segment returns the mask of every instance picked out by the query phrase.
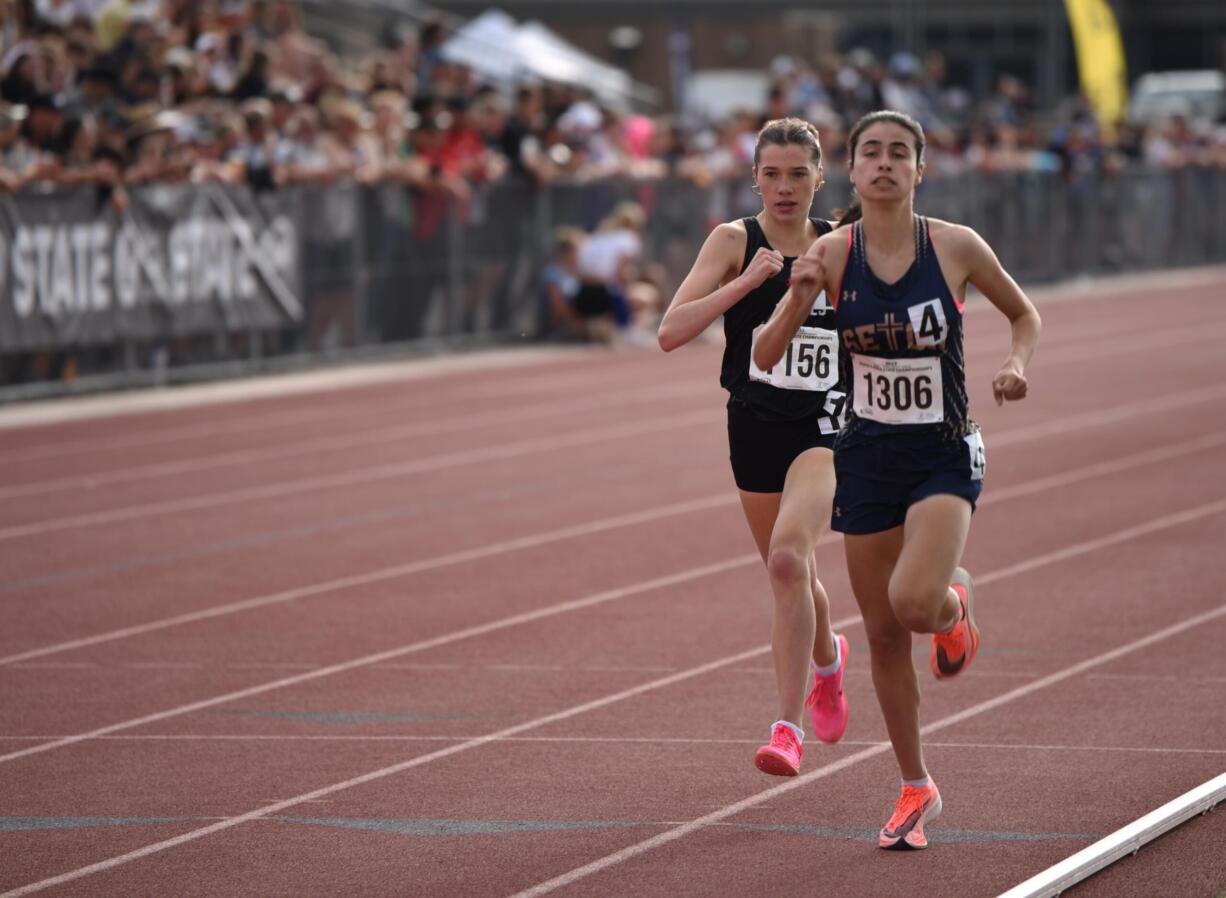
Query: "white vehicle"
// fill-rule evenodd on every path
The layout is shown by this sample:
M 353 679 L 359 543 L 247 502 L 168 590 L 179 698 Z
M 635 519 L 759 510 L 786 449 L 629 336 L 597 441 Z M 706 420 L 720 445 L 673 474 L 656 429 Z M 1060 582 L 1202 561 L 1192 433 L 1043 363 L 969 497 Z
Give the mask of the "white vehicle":
M 1216 70 L 1149 72 L 1138 79 L 1132 93 L 1129 105 L 1129 119 L 1142 124 L 1159 121 L 1178 115 L 1199 122 L 1214 123 L 1226 116 L 1226 73 Z

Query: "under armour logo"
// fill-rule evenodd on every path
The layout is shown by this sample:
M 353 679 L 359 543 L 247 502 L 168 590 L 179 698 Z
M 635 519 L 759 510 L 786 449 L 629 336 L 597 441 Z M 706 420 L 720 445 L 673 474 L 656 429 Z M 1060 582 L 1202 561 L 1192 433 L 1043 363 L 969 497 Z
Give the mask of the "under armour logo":
M 843 291 L 842 300 L 844 302 L 855 302 L 857 297 L 856 296 L 856 291 L 847 291 Z
M 837 517 L 841 516 L 841 509 L 837 506 L 833 509 L 833 514 L 836 518 Z

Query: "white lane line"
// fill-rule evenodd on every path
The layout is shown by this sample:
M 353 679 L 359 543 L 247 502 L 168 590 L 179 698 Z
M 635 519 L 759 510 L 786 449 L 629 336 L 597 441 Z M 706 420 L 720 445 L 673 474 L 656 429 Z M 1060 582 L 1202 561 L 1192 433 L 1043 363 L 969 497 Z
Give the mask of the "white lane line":
M 709 380 L 688 380 L 653 389 L 622 390 L 603 396 L 586 395 L 576 400 L 553 400 L 539 404 L 402 425 L 371 429 L 254 448 L 226 451 L 81 474 L 0 486 L 0 499 L 25 497 L 72 490 L 79 491 L 221 468 L 385 444 L 414 437 L 457 433 L 506 424 L 547 420 L 589 411 L 670 399 L 715 395 L 717 390 Z M 1216 332 L 1201 326 L 1178 328 L 1165 335 L 1146 334 L 1145 338 L 1105 340 L 1101 334 L 1095 334 L 1101 345 L 1093 350 L 1075 346 L 1074 352 L 1058 356 L 1046 355 L 1044 367 L 1089 361 L 1099 357 L 1113 357 L 1131 350 L 1151 350 L 1215 339 Z M 996 347 L 987 352 L 981 347 L 980 352 L 968 354 L 968 358 L 998 354 Z
M 1218 676 L 1135 674 L 1093 674 L 1087 679 L 1112 680 L 1173 682 L 1190 685 L 1200 683 L 1215 684 L 1226 683 L 1226 677 Z
M 688 415 L 647 419 L 634 425 L 622 425 L 565 436 L 540 438 L 463 452 L 444 454 L 430 458 L 376 466 L 324 476 L 311 477 L 262 486 L 50 519 L 0 529 L 0 541 L 72 528 L 112 523 L 168 513 L 217 507 L 234 503 L 281 497 L 309 491 L 355 485 L 481 462 L 496 461 L 694 425 L 716 420 L 712 411 L 706 410 Z M 1177 397 L 1160 397 L 1129 403 L 1095 412 L 1072 415 L 1002 433 L 989 439 L 989 449 L 1130 419 L 1135 417 L 1161 413 L 1226 397 L 1226 384 L 1184 392 Z
M 179 410 L 194 407 L 311 393 L 330 397 L 378 383 L 399 382 L 409 385 L 422 379 L 435 379 L 448 373 L 544 366 L 558 362 L 582 361 L 584 373 L 568 373 L 568 383 L 606 382 L 613 365 L 603 366 L 595 379 L 587 376 L 594 362 L 603 363 L 603 350 L 549 347 L 536 350 L 493 351 L 436 358 L 362 364 L 212 384 L 199 384 L 106 395 L 28 403 L 0 410 L 0 429 L 54 424 L 66 421 Z M 317 410 L 266 412 L 246 419 L 128 433 L 121 437 L 86 437 L 73 440 L 57 440 L 55 444 L 0 453 L 0 461 L 13 461 L 138 446 L 208 435 L 236 433 L 319 420 Z M 1152 291 L 1143 272 L 1118 277 L 1102 276 L 1088 282 L 1080 280 L 1028 289 L 1028 294 L 1044 307 L 1109 297 L 1114 304 L 1147 299 Z M 1226 277 L 1226 269 L 1209 267 L 1178 272 L 1162 272 L 1153 284 L 1167 291 L 1220 285 Z M 456 399 L 505 398 L 551 389 L 558 379 L 547 368 L 544 375 L 526 383 L 521 377 L 512 391 L 505 382 L 492 389 L 464 390 Z M 398 400 L 363 405 L 359 416 L 384 412 L 411 411 L 421 406 Z M 994 309 L 984 300 L 972 300 L 966 312 L 977 317 Z M 1059 341 L 1070 326 L 1044 338 L 1045 347 Z
M 675 504 L 537 534 L 355 575 L 139 624 L 0 657 L 0 667 L 169 628 L 392 579 L 455 564 L 470 562 L 627 526 L 735 504 L 735 496 L 723 493 L 688 502 Z M 980 501 L 981 506 L 1045 490 L 1178 457 L 1220 444 L 1226 437 L 1225 433 L 1218 433 L 1035 480 L 1020 485 L 993 490 Z M 1061 434 L 1126 417 L 1119 408 L 1063 419 L 1041 425 L 1002 433 L 991 442 L 994 448 L 1012 445 L 1047 434 L 1054 425 Z M 1150 414 L 1156 403 L 1147 401 L 1123 408 L 1134 410 L 1136 414 Z M 1226 386 L 1212 391 L 1226 395 Z M 747 555 L 751 563 L 757 556 Z
M 187 742 L 191 743 L 226 742 L 378 743 L 419 743 L 468 741 L 484 737 L 467 734 L 429 735 L 409 735 L 237 734 L 124 734 L 97 737 L 99 742 Z M 961 742 L 924 742 L 925 748 L 1019 751 L 1033 751 L 1172 755 L 1226 755 L 1226 748 L 1204 748 L 1097 745 Z M 493 740 L 499 743 L 590 744 L 601 745 L 632 744 L 727 745 L 761 745 L 761 738 L 748 739 L 650 736 L 636 737 L 598 736 L 514 736 Z M 55 734 L 0 736 L 0 742 L 44 741 L 63 737 Z M 839 746 L 889 746 L 888 741 L 843 739 Z
M 690 581 L 702 577 L 721 574 L 760 560 L 756 553 L 654 579 L 495 621 L 311 671 L 212 697 L 0 755 L 0 763 L 14 760 L 90 740 L 96 737 L 126 730 L 344 672 L 378 664 L 413 653 L 566 613 Z M 1001 579 L 1071 558 L 1220 513 L 1226 509 L 1226 498 L 1180 512 L 1155 518 L 1143 524 L 1037 556 L 1023 562 L 975 577 L 977 585 L 987 585 Z M 853 616 L 835 626 L 849 626 L 860 621 L 860 616 Z M 738 661 L 769 650 L 768 645 L 746 656 L 734 656 Z M 836 541 L 831 533 L 818 541 L 827 544 Z M 663 682 L 687 675 L 682 673 L 664 678 Z
M 1146 340 L 1143 336 L 1132 339 L 1119 337 L 1103 340 L 1095 338 L 1095 347 L 1078 349 L 1074 344 L 1072 351 L 1050 358 L 1045 354 L 1041 365 L 1045 368 L 1050 365 L 1073 364 L 1080 362 L 1112 357 L 1118 352 L 1142 352 L 1148 348 L 1170 349 L 1174 347 L 1204 342 L 1216 332 L 1213 326 L 1200 325 L 1176 328 L 1165 331 L 1152 342 Z
M 406 461 L 369 466 L 328 475 L 307 477 L 270 484 L 171 500 L 133 505 L 0 528 L 0 541 L 76 528 L 110 524 L 158 515 L 220 507 L 237 503 L 277 498 L 314 491 L 359 485 L 475 464 L 504 461 L 529 455 L 546 453 L 717 422 L 717 413 L 709 409 L 698 412 L 641 419 L 634 423 L 511 442 Z
M 925 747 L 963 749 L 977 749 L 1070 752 L 1084 752 L 1096 754 L 1102 752 L 1168 755 L 1175 754 L 1204 755 L 1226 755 L 1226 748 L 1192 748 L 1170 747 L 1105 745 L 1035 744 L 986 743 L 976 742 L 924 742 Z
M 995 447 L 1030 441 L 1048 436 L 1062 436 L 1079 429 L 1105 425 L 1140 417 L 1144 417 L 1217 400 L 1226 397 L 1226 385 L 1218 385 L 1181 393 L 1177 396 L 1160 396 L 1095 411 L 1066 416 L 996 434 L 985 434 L 985 443 L 989 452 Z
M 143 429 L 125 428 L 123 435 L 95 434 L 74 438 L 48 437 L 55 441 L 45 446 L 31 446 L 0 453 L 0 462 L 20 462 L 179 442 L 200 437 L 258 435 L 281 428 L 319 422 L 322 404 L 330 426 L 348 427 L 369 418 L 417 417 L 441 401 L 461 405 L 479 399 L 508 401 L 557 393 L 558 373 L 546 376 L 522 378 L 441 394 L 436 390 L 411 389 L 391 398 L 371 398 L 347 393 L 352 392 L 342 383 L 303 399 L 311 405 L 285 410 L 251 408 L 257 398 L 240 392 L 224 401 L 237 405 L 224 420 L 192 423 L 162 422 Z M 614 366 L 597 365 L 594 357 L 585 360 L 581 369 L 566 372 L 566 387 L 585 393 L 609 384 Z M 244 390 L 261 381 L 253 378 L 233 384 Z M 0 408 L 0 431 L 6 426 L 1 419 L 16 408 Z M 107 397 L 115 401 L 134 394 L 125 393 Z M 55 400 L 54 408 L 61 408 L 68 400 Z M 113 414 L 139 414 L 141 409 Z M 185 403 L 181 408 L 191 408 L 195 403 Z
M 578 610 L 588 608 L 627 597 L 723 573 L 747 565 L 750 559 L 759 560 L 756 554 L 694 568 L 581 598 L 512 616 L 300 674 L 261 684 L 93 730 L 44 744 L 0 755 L 0 762 L 6 762 L 30 755 L 89 740 L 99 736 L 128 729 L 348 671 L 379 664 L 414 653 Z
M 761 656 L 771 650 L 767 644 L 489 734 L 444 747 L 438 750 L 227 819 L 4 893 L 0 898 L 16 898 L 114 868 L 130 862 L 281 811 L 547 725 L 555 723 Z M 700 829 L 889 750 L 887 743 L 878 744 L 709 814 L 519 893 L 516 898 L 541 895 Z M 1226 615 L 1226 604 L 1143 637 L 924 726 L 920 732 L 927 735 L 976 716 Z M 1226 500 L 1220 501 L 1150 521 L 1146 533 L 1225 511 Z M 1050 556 L 1042 556 L 1006 569 L 1014 574 L 1050 563 Z M 857 614 L 833 623 L 840 630 L 862 620 Z M 979 583 L 996 580 L 1006 575 L 997 570 L 979 579 Z M 1109 536 L 1084 545 L 1102 547 Z M 121 727 L 106 728 L 107 733 Z
M 24 669 L 86 669 L 95 670 L 103 666 L 95 662 L 81 662 L 51 661 L 49 662 L 37 662 L 20 665 Z
M 328 396 L 385 382 L 403 383 L 407 390 L 420 380 L 436 380 L 446 375 L 537 366 L 556 360 L 589 360 L 606 355 L 600 350 L 540 346 L 532 350 L 519 349 L 452 354 L 424 359 L 321 368 L 310 371 L 268 376 L 256 376 L 211 383 L 176 386 L 172 389 L 154 388 L 72 398 L 61 398 L 10 406 L 0 410 L 0 429 L 50 425 L 79 420 L 172 411 L 217 404 L 235 404 L 308 393 Z M 145 431 L 146 438 L 156 438 L 156 434 Z
M 1030 672 L 991 672 L 977 671 L 977 679 L 989 678 L 993 679 L 1030 680 L 1036 678 L 1042 674 Z M 750 674 L 763 677 L 776 675 L 774 669 L 765 666 L 752 668 L 737 668 L 730 673 Z M 862 670 L 850 670 L 845 673 L 845 678 L 850 679 L 871 677 L 871 671 Z M 920 657 L 927 658 L 927 649 L 923 648 L 922 655 L 918 646 L 913 654 Z M 987 648 L 980 650 L 982 656 L 986 656 L 992 654 Z
M 588 863 L 514 894 L 511 898 L 537 898 L 688 835 L 799 788 L 889 751 L 889 743 L 884 743 L 861 751 L 701 817 Z M 938 732 L 1065 681 L 1094 668 L 1226 616 L 1226 604 L 1199 614 L 1139 639 L 1098 655 L 921 727 L 922 736 Z M 997 577 L 1006 575 L 997 571 Z
M 668 677 L 638 686 L 483 736 L 457 743 L 395 765 L 377 770 L 289 799 L 262 807 L 130 852 L 4 893 L 0 898 L 15 898 L 111 869 L 120 865 L 250 821 L 263 818 L 303 803 L 315 800 L 518 734 L 616 703 L 675 683 L 684 681 L 761 654 L 765 649 L 760 647 L 735 655 L 726 657 Z
M 1226 799 L 1226 772 L 1193 789 L 1055 865 L 1001 894 L 998 898 L 1054 898 L 1067 889 L 1152 841 L 1196 815 L 1208 811 Z
M 443 567 L 483 560 L 496 556 L 676 516 L 700 512 L 734 504 L 738 501 L 734 495 L 720 494 L 597 520 L 407 563 L 335 579 L 174 616 L 26 651 L 0 658 L 0 666 L 178 626 L 346 589 L 369 585 Z
M 1221 286 L 1226 276 L 1226 267 L 1209 265 L 1180 271 L 1165 270 L 1090 277 L 1079 277 L 1062 283 L 1026 288 L 1027 295 L 1037 304 L 1076 302 L 1099 299 L 1107 299 L 1114 303 L 1128 299 L 1152 300 L 1155 291 L 1168 289 L 1168 277 L 1173 279 L 1169 282 L 1169 289 L 1192 290 L 1200 288 Z
M 490 670 L 508 672 L 558 672 L 566 670 L 563 666 L 557 665 L 539 665 L 517 664 L 502 664 L 498 665 L 489 665 L 485 666 L 485 670 Z
M 248 663 L 237 663 L 226 665 L 227 669 L 238 670 L 258 670 L 281 669 L 306 670 L 315 669 L 323 666 L 322 662 L 311 663 L 307 662 L 250 662 Z
M 149 463 L 86 474 L 29 482 L 0 488 L 0 499 L 37 495 L 68 490 L 87 490 L 112 485 L 213 469 L 369 446 L 384 446 L 390 442 L 422 436 L 436 436 L 508 424 L 535 422 L 584 412 L 677 398 L 689 398 L 716 393 L 711 383 L 693 381 L 661 388 L 632 391 L 622 390 L 606 396 L 588 396 L 572 401 L 554 401 L 530 406 L 504 407 L 495 412 L 464 415 L 296 441 L 255 448 L 221 452 L 161 462 Z M 441 456 L 427 456 L 413 461 L 425 462 L 432 458 L 446 458 L 456 453 L 448 453 Z
M 497 671 L 507 673 L 565 673 L 573 676 L 586 673 L 666 673 L 674 671 L 678 668 L 655 666 L 629 667 L 582 667 L 555 665 L 512 665 L 456 664 L 382 664 L 373 666 L 374 670 L 426 672 L 451 671 Z M 207 670 L 316 670 L 325 666 L 324 662 L 308 663 L 259 663 L 218 665 L 195 661 L 190 667 Z M 75 664 L 67 665 L 35 663 L 9 665 L 9 670 L 80 669 L 89 671 L 122 669 L 134 667 L 126 664 Z M 1019 671 L 1011 672 L 977 672 L 977 678 L 1012 679 L 1035 679 L 1040 673 Z M 774 668 L 759 666 L 732 669 L 728 673 L 758 676 L 775 676 Z M 1226 682 L 1226 678 L 1208 678 L 1186 677 L 1177 680 L 1186 685 L 1201 682 Z M 870 677 L 870 671 L 854 670 L 846 672 L 847 678 Z M 993 652 L 985 648 L 982 653 L 989 655 Z M 189 666 L 177 663 L 174 667 Z
M 378 665 L 376 669 L 387 670 L 424 671 L 457 670 L 465 669 L 467 665 L 448 663 L 438 663 L 434 664 L 420 663 L 409 663 L 407 664 L 390 664 Z
M 128 669 L 147 670 L 170 669 L 202 669 L 205 665 L 201 662 L 176 662 L 155 661 L 151 662 L 132 662 L 121 665 Z

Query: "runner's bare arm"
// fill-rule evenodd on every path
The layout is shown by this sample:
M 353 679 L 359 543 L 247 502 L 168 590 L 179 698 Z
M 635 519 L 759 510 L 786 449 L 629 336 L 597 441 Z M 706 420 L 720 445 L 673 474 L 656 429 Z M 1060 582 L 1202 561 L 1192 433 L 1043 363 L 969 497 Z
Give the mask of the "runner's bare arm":
M 658 343 L 667 352 L 686 344 L 702 333 L 715 320 L 753 289 L 782 268 L 782 255 L 773 251 L 760 249 L 744 272 L 737 275 L 745 249 L 747 237 L 743 228 L 734 223 L 718 225 L 707 238 L 691 270 L 678 289 L 658 328 Z
M 817 297 L 827 286 L 829 279 L 825 263 L 826 254 L 838 243 L 828 234 L 815 241 L 806 252 L 793 263 L 789 288 L 760 332 L 755 343 L 753 362 L 760 370 L 769 370 L 782 359 L 790 342 L 808 316 Z
M 1041 329 L 1041 319 L 1037 310 L 1013 278 L 1006 272 L 992 249 L 976 232 L 969 228 L 957 227 L 957 241 L 967 274 L 967 280 L 1007 317 L 1011 324 L 1012 342 L 1010 354 L 993 379 L 993 392 L 998 406 L 1009 400 L 1020 400 L 1026 396 L 1027 384 L 1024 373 L 1036 347 Z

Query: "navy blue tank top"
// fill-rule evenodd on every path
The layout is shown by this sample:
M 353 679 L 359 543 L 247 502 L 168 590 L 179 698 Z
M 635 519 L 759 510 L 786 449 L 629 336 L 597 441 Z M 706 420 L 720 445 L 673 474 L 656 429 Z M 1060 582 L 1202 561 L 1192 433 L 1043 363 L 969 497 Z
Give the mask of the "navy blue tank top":
M 748 293 L 724 313 L 725 344 L 720 383 L 734 399 L 744 403 L 761 419 L 772 421 L 819 420 L 824 433 L 836 433 L 841 419 L 844 394 L 839 383 L 837 343 L 832 335 L 829 347 L 814 341 L 794 340 L 785 358 L 769 373 L 776 382 L 801 382 L 798 376 L 827 375 L 832 384 L 828 389 L 782 388 L 763 378 L 765 374 L 752 368 L 752 347 L 754 331 L 768 320 L 787 290 L 794 257 L 785 257 L 782 270 Z M 742 219 L 747 233 L 746 247 L 740 271 L 744 272 L 760 247 L 772 249 L 758 221 L 753 216 Z M 834 335 L 834 312 L 823 294 L 804 323 L 803 328 L 822 329 Z M 811 218 L 819 236 L 832 231 L 832 225 L 824 220 Z M 785 372 L 796 377 L 794 381 L 782 379 Z
M 904 434 L 931 434 L 950 441 L 961 440 L 975 428 L 968 415 L 963 342 L 963 305 L 952 296 L 932 245 L 928 220 L 915 215 L 915 261 L 897 283 L 885 284 L 869 268 L 861 221 L 850 226 L 848 259 L 839 295 L 834 301 L 844 381 L 849 387 L 848 418 L 843 428 L 842 439 Z

